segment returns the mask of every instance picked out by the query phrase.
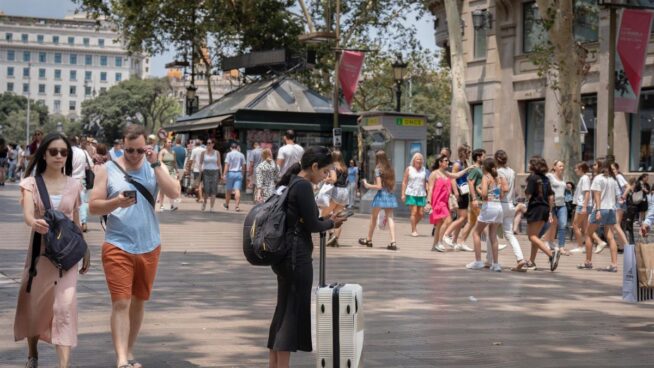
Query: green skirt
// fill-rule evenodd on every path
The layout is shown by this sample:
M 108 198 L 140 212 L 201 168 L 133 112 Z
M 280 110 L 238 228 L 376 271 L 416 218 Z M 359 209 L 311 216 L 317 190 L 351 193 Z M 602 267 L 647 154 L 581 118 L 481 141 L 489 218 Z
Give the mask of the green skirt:
M 426 197 L 422 196 L 413 196 L 407 195 L 406 198 L 405 204 L 408 206 L 412 206 L 425 207 L 426 205 Z

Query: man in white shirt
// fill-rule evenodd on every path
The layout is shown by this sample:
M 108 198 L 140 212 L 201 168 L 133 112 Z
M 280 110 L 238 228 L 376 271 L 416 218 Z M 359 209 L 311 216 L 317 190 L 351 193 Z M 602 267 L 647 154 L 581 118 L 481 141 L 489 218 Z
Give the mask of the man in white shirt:
M 79 147 L 79 137 L 73 137 L 71 141 L 73 156 L 72 165 L 73 169 L 71 177 L 78 180 L 82 183 L 82 190 L 80 194 L 80 200 L 79 215 L 83 233 L 87 231 L 88 209 L 88 192 L 86 180 L 85 169 L 93 169 L 92 159 L 88 153 Z
M 122 141 L 120 139 L 116 139 L 113 146 L 109 152 L 111 159 L 115 161 L 116 160 L 123 155 L 122 145 Z
M 193 182 L 193 186 L 196 190 L 197 201 L 199 202 L 202 201 L 202 192 L 200 189 L 200 185 L 199 181 L 201 169 L 200 158 L 202 154 L 205 150 L 202 146 L 202 139 L 195 139 L 195 147 L 191 150 L 190 162 L 189 164 L 191 168 L 192 172 Z
M 300 162 L 301 158 L 304 153 L 304 149 L 299 145 L 294 142 L 295 138 L 295 134 L 294 130 L 287 130 L 285 133 L 283 138 L 285 145 L 279 149 L 277 156 L 277 163 L 280 168 L 280 177 L 284 175 L 288 168 L 294 164 Z
M 224 173 L 223 178 L 226 182 L 225 191 L 226 189 L 224 208 L 228 210 L 232 192 L 234 193 L 236 205 L 235 209 L 238 213 L 240 210 L 239 206 L 240 202 L 240 190 L 242 186 L 244 173 L 246 164 L 245 156 L 239 151 L 239 147 L 237 143 L 232 143 L 230 151 L 225 157 L 224 164 Z

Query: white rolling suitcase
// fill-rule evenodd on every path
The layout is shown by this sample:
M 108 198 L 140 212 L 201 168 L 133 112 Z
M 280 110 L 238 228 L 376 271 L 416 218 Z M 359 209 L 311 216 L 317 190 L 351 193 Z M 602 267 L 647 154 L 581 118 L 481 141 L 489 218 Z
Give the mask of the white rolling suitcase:
M 364 335 L 364 328 L 362 288 L 359 284 L 349 284 L 337 283 L 325 285 L 325 233 L 320 233 L 320 282 L 317 291 L 316 325 L 317 345 L 317 368 L 356 368 L 361 366 Z

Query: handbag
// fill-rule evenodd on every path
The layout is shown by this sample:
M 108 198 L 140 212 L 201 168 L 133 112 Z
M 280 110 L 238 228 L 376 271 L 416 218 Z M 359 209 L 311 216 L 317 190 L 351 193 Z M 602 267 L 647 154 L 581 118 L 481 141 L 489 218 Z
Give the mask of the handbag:
M 463 195 L 469 194 L 470 192 L 469 188 L 469 184 L 467 182 L 458 186 L 460 194 Z
M 88 191 L 88 189 L 93 189 L 94 184 L 95 174 L 92 169 L 90 163 L 88 159 L 88 156 L 85 152 L 84 154 L 87 165 L 85 169 L 85 187 Z
M 654 287 L 654 243 L 638 243 L 635 248 L 636 250 L 636 262 L 638 278 L 638 286 L 643 287 L 650 288 Z
M 459 208 L 458 201 L 455 195 L 454 194 L 450 194 L 449 197 L 449 204 L 448 202 L 449 208 L 450 210 L 454 210 Z
M 635 248 L 634 244 L 627 244 L 624 248 L 623 278 L 622 291 L 622 299 L 627 302 L 633 303 L 637 303 L 637 291 L 638 287 L 637 282 L 638 281 L 637 272 Z
M 631 197 L 632 199 L 632 203 L 635 204 L 639 204 L 643 201 L 644 197 L 644 194 L 642 190 L 641 191 L 633 192 Z
M 329 206 L 330 201 L 331 197 L 331 193 L 334 187 L 332 184 L 328 184 L 326 183 L 321 186 L 321 187 L 318 193 L 315 197 L 316 203 L 319 208 L 324 208 Z
M 387 218 L 384 210 L 380 210 L 377 217 L 377 224 L 379 229 L 381 230 L 385 230 L 387 225 Z

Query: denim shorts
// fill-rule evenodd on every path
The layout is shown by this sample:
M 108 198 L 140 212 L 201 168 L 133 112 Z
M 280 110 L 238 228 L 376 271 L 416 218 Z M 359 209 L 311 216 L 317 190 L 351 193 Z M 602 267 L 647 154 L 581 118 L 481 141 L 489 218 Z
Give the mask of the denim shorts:
M 614 210 L 600 209 L 601 217 L 600 221 L 596 220 L 596 213 L 598 210 L 593 211 L 590 216 L 590 223 L 597 225 L 616 225 L 616 211 Z
M 240 190 L 242 186 L 243 176 L 242 172 L 238 171 L 229 171 L 227 175 L 226 181 L 226 185 L 225 189 L 228 190 Z
M 574 213 L 580 213 L 582 211 L 582 207 L 584 206 L 578 205 L 576 207 L 576 212 Z M 587 210 L 586 213 L 589 214 L 592 212 L 592 206 L 587 206 Z

